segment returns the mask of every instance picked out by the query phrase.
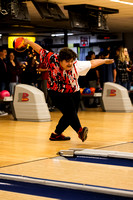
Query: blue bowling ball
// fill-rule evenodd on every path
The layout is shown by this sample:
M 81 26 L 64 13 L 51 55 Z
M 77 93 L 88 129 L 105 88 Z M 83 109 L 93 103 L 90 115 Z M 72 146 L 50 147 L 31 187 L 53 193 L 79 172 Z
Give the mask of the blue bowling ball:
M 90 88 L 86 88 L 83 90 L 83 94 L 90 94 L 91 92 Z

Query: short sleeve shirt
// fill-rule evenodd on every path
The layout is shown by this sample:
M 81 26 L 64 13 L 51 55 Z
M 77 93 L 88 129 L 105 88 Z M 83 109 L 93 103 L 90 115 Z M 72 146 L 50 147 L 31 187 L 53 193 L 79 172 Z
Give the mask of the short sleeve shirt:
M 59 60 L 58 59 L 58 55 L 52 52 L 50 52 L 44 49 L 41 49 L 40 52 L 40 61 L 41 63 L 45 63 L 46 66 L 47 64 L 48 72 L 48 77 L 47 86 L 48 90 L 52 90 L 63 93 L 73 93 L 79 91 L 79 89 L 78 78 L 80 74 L 83 75 L 91 68 L 91 64 L 90 61 L 78 61 L 76 60 L 73 64 L 73 68 L 69 70 L 64 70 L 60 64 Z

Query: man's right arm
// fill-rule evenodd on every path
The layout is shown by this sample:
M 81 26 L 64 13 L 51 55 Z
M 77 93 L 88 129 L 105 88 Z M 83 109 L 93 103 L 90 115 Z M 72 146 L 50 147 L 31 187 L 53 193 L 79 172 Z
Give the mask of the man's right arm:
M 35 43 L 31 41 L 26 38 L 24 38 L 24 45 L 28 45 L 29 44 L 38 54 L 42 48 L 41 46 L 36 43 Z

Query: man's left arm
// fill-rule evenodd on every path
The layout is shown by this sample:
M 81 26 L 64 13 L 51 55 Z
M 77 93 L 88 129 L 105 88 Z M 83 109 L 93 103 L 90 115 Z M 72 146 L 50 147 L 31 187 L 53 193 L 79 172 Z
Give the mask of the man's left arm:
M 104 64 L 110 64 L 114 63 L 114 60 L 112 59 L 93 59 L 95 60 L 87 61 L 76 61 L 76 64 L 79 75 L 83 76 L 86 75 L 89 70 L 97 67 Z
M 106 64 L 110 64 L 114 63 L 114 59 L 94 59 L 90 61 L 91 63 L 91 68 L 95 68 L 101 65 Z

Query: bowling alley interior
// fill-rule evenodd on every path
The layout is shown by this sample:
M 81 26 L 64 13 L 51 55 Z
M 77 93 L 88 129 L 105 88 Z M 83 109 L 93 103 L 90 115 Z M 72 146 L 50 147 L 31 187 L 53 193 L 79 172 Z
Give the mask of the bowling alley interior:
M 132 24 L 133 18 L 133 0 L 103 0 L 105 1 L 92 0 L 88 1 L 70 0 L 63 1 L 59 0 L 0 0 L 0 200 L 12 200 L 16 199 L 23 200 L 128 200 L 133 199 L 133 104 L 133 28 Z M 65 118 L 67 122 L 61 135 L 56 134 L 57 129 L 59 129 L 59 123 L 63 123 L 65 106 L 70 103 L 65 99 L 56 103 L 56 91 L 67 98 L 72 100 L 74 111 L 74 115 L 81 125 L 81 129 L 77 132 L 73 125 L 73 119 L 70 112 L 69 117 Z M 66 70 L 61 66 L 60 53 L 63 48 L 71 49 L 77 57 L 73 60 L 72 68 Z M 88 67 L 87 73 L 80 73 L 80 65 L 74 63 L 85 63 Z M 72 98 L 68 98 L 76 91 L 79 97 L 74 102 Z M 102 63 L 94 68 L 91 68 L 93 64 L 91 64 L 98 59 Z M 57 89 L 52 98 L 49 90 L 54 90 L 57 85 Z M 71 59 L 66 60 L 64 59 L 70 68 Z M 54 56 L 54 61 L 48 57 L 50 55 Z M 58 89 L 63 85 L 62 90 Z M 68 83 L 65 79 L 70 79 Z M 59 104 L 62 104 L 61 110 Z

